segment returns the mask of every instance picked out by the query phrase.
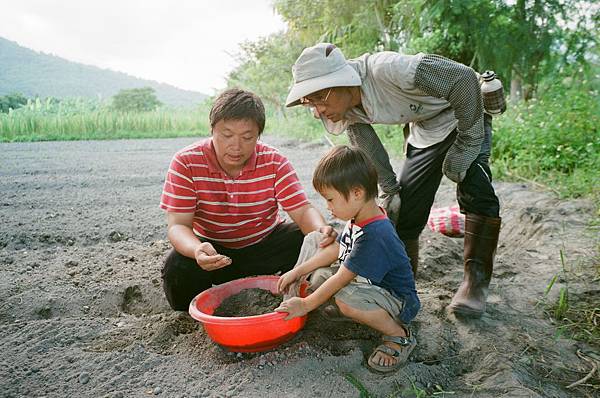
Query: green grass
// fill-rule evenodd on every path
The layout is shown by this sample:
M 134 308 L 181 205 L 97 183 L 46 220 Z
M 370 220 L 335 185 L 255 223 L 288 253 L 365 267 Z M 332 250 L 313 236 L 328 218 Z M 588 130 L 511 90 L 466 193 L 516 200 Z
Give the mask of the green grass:
M 600 321 L 600 303 L 597 299 L 595 302 L 577 302 L 573 304 L 562 314 L 561 318 L 557 318 L 559 325 L 557 329 L 560 335 L 563 335 L 578 341 L 584 341 L 593 346 L 600 348 L 600 326 L 598 326 Z
M 173 138 L 194 136 L 192 137 L 209 136 L 208 130 L 200 131 L 175 131 L 156 131 L 152 130 L 144 131 L 135 131 L 117 130 L 108 133 L 103 131 L 91 131 L 84 133 L 56 133 L 34 134 L 22 135 L 4 140 L 0 140 L 0 142 L 26 142 L 49 141 L 66 141 L 89 140 L 106 140 L 129 139 Z
M 358 390 L 360 398 L 369 398 L 374 397 L 374 395 L 368 391 L 364 385 L 352 374 L 348 373 L 343 376 L 346 378 L 347 382 L 348 381 Z
M 592 278 L 592 283 L 600 281 L 600 256 L 597 249 L 597 255 L 591 260 L 592 276 L 587 272 L 580 274 L 567 262 L 562 249 L 560 253 L 561 271 L 552 277 L 536 307 L 541 304 L 547 315 L 557 323 L 556 335 L 570 338 L 580 341 L 584 341 L 593 346 L 600 347 L 600 298 L 595 294 L 584 294 L 574 295 L 570 288 L 570 283 L 582 278 Z M 559 279 L 563 285 L 559 289 L 557 298 L 549 302 L 548 296 Z
M 385 397 L 389 398 L 410 397 L 418 398 L 433 397 L 443 397 L 457 394 L 453 391 L 445 391 L 441 385 L 436 384 L 429 390 L 419 387 L 413 379 L 409 377 L 408 381 L 411 386 L 406 386 L 398 381 L 394 381 L 394 389 Z M 375 394 L 371 393 L 357 377 L 350 373 L 344 374 L 345 379 L 353 385 L 357 389 L 360 398 L 372 398 L 376 396 Z
M 265 131 L 265 135 L 272 135 L 291 137 L 307 141 L 317 140 L 322 138 L 325 133 L 325 131 L 320 121 L 311 117 L 307 110 L 302 107 L 297 107 L 286 110 L 285 114 L 271 109 L 267 109 Z
M 584 82 L 580 84 L 566 87 L 560 85 L 552 86 L 542 92 L 540 97 L 527 103 L 513 104 L 504 116 L 496 118 L 492 158 L 492 163 L 496 176 L 504 180 L 529 181 L 548 188 L 562 197 L 590 197 L 596 204 L 600 203 L 600 172 L 600 103 L 597 90 Z
M 24 107 L 8 113 L 0 113 L 0 142 L 19 142 L 67 140 L 96 140 L 134 138 L 160 138 L 209 134 L 208 119 L 208 109 L 205 105 L 197 109 L 186 110 L 163 108 L 151 112 L 133 113 L 123 113 L 112 110 L 107 106 L 82 100 L 72 100 L 57 104 L 50 101 L 44 102 L 37 100 Z

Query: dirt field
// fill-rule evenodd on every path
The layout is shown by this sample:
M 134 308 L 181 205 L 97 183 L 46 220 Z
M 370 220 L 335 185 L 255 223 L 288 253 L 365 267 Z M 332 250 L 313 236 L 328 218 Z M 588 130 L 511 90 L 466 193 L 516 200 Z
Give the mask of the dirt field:
M 496 187 L 502 203 L 503 226 L 487 313 L 480 320 L 462 321 L 444 311 L 462 278 L 462 240 L 448 238 L 427 230 L 422 234 L 422 264 L 417 286 L 424 307 L 414 323 L 418 344 L 407 367 L 387 377 L 370 373 L 364 366 L 365 358 L 377 343 L 377 334 L 357 325 L 326 322 L 312 313 L 304 330 L 279 349 L 261 354 L 229 354 L 210 341 L 199 324 L 184 313 L 171 312 L 163 296 L 160 278 L 161 261 L 169 247 L 165 233 L 165 218 L 158 206 L 164 176 L 173 152 L 195 140 L 189 139 L 0 144 L 0 396 L 5 397 L 262 397 L 348 397 L 360 395 L 356 380 L 374 396 L 446 395 L 459 396 L 542 396 L 547 397 L 592 396 L 598 393 L 598 373 L 581 386 L 566 390 L 567 385 L 585 376 L 592 367 L 576 355 L 577 349 L 594 356 L 594 348 L 561 337 L 538 303 L 552 277 L 561 272 L 560 250 L 564 251 L 569 277 L 560 276 L 546 301 L 553 302 L 560 287 L 568 286 L 571 301 L 596 299 L 600 296 L 599 282 L 591 277 L 599 233 L 585 226 L 595 210 L 587 201 L 558 201 L 550 195 L 520 184 L 497 183 Z M 314 204 L 324 211 L 323 204 L 310 185 L 312 169 L 327 146 L 265 136 L 265 141 L 279 148 L 293 162 Z M 454 204 L 454 186 L 445 180 L 435 203 L 440 206 Z

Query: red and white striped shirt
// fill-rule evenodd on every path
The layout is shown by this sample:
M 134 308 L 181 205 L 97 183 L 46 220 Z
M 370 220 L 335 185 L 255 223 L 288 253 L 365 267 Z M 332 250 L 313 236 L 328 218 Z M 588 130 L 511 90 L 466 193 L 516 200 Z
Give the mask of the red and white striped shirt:
M 160 207 L 168 212 L 185 213 L 194 213 L 193 227 L 194 233 L 200 237 L 213 241 L 230 248 L 242 248 L 256 243 L 263 239 L 282 221 L 278 215 L 278 203 L 286 211 L 292 211 L 309 203 L 294 169 L 288 160 L 275 149 L 261 142 L 257 143 L 255 153 L 250 157 L 237 178 L 232 178 L 224 172 L 218 163 L 212 142 L 212 137 L 193 144 L 177 152 L 172 159 L 163 189 Z

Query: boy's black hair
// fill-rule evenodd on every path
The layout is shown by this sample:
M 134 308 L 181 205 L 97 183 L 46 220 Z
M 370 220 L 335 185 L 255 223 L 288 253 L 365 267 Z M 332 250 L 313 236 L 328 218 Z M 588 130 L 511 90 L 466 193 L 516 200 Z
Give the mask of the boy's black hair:
M 314 172 L 312 181 L 315 189 L 320 192 L 327 188 L 332 188 L 339 192 L 348 200 L 350 193 L 353 188 L 359 187 L 365 190 L 367 200 L 377 197 L 378 191 L 377 185 L 378 181 L 376 169 L 368 157 L 361 149 L 344 145 L 340 145 L 331 149 L 318 163 Z
M 247 119 L 255 121 L 259 129 L 259 135 L 263 132 L 265 124 L 265 111 L 263 103 L 259 97 L 254 93 L 235 88 L 224 91 L 216 98 L 211 109 L 209 117 L 211 129 L 221 120 L 236 120 Z

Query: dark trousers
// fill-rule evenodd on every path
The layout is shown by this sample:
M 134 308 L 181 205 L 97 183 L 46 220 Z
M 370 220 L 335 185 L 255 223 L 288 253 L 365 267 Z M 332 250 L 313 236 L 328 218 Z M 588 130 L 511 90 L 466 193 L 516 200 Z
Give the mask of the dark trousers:
M 406 158 L 400 178 L 401 192 L 401 207 L 396 225 L 398 234 L 401 239 L 417 239 L 426 224 L 431 208 L 443 174 L 442 165 L 447 152 L 454 141 L 458 132 L 454 131 L 442 142 L 426 148 L 416 148 L 408 144 Z M 462 212 L 475 214 L 488 217 L 499 217 L 499 202 L 492 185 L 492 174 L 488 162 L 490 154 L 492 133 L 491 119 L 490 115 L 485 115 L 484 123 L 485 129 L 485 138 L 479 155 L 469 168 L 463 181 L 457 185 L 457 199 Z
M 282 223 L 275 228 L 265 239 L 251 246 L 239 249 L 226 248 L 214 242 L 209 241 L 218 253 L 230 257 L 232 261 L 231 265 L 212 271 L 203 270 L 194 259 L 182 255 L 173 249 L 169 253 L 165 261 L 162 271 L 163 286 L 167 300 L 172 308 L 179 311 L 187 311 L 191 301 L 195 296 L 213 285 L 248 276 L 274 274 L 280 271 L 285 272 L 293 268 L 297 261 L 304 237 L 298 226 L 294 223 Z

